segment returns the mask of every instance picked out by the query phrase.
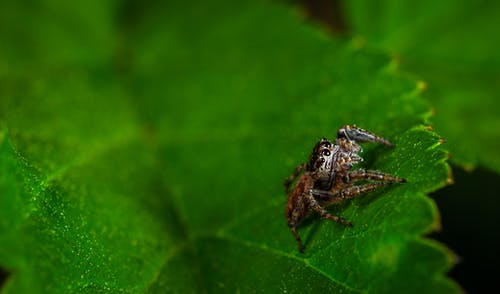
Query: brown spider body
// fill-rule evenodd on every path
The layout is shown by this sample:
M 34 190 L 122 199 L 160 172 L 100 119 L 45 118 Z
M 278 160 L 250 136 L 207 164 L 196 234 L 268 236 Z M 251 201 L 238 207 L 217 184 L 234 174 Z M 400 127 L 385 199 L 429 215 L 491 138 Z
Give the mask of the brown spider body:
M 358 154 L 363 150 L 356 142 L 377 142 L 392 147 L 390 142 L 368 131 L 352 126 L 346 125 L 338 130 L 337 137 L 334 144 L 325 138 L 321 139 L 315 146 L 312 152 L 308 163 L 299 165 L 291 176 L 285 182 L 285 189 L 288 194 L 288 201 L 286 209 L 286 217 L 291 231 L 298 243 L 299 251 L 303 253 L 304 247 L 297 231 L 297 224 L 313 210 L 325 218 L 330 219 L 348 226 L 353 225 L 342 218 L 330 214 L 323 207 L 346 200 L 395 182 L 406 182 L 401 178 L 396 177 L 377 171 L 360 169 L 351 171 L 352 166 L 364 160 Z M 297 181 L 292 191 L 290 191 L 290 184 L 304 171 Z M 355 183 L 361 180 L 376 181 L 359 185 Z

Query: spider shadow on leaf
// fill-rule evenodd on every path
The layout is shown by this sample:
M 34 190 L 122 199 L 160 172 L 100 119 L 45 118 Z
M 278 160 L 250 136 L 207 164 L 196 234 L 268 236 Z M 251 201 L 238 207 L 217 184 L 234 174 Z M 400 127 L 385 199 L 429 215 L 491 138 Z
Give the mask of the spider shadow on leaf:
M 363 162 L 353 168 L 354 170 L 362 168 L 369 170 L 380 170 L 375 167 L 377 162 L 384 162 L 390 151 L 391 150 L 387 150 L 387 147 L 378 145 L 374 145 L 365 153 L 366 155 Z M 391 186 L 381 187 L 375 190 L 359 196 L 349 202 L 355 202 L 358 208 L 363 209 L 369 205 L 384 194 L 390 189 L 394 189 L 394 185 L 389 185 Z M 367 181 L 363 181 L 360 183 L 367 183 Z
M 304 244 L 306 248 L 309 247 L 310 243 L 315 239 L 315 235 L 317 234 L 324 222 L 328 225 L 334 226 L 334 230 L 340 235 L 344 229 L 349 229 L 349 228 L 339 223 L 333 222 L 327 219 L 323 219 L 317 214 L 312 214 L 302 221 L 298 227 L 298 228 L 302 228 L 311 227 L 307 233 L 304 239 Z M 346 208 L 351 204 L 348 202 L 343 202 L 341 203 L 332 205 L 328 207 L 328 211 L 334 215 L 341 216 L 342 212 L 346 210 Z
M 358 225 L 355 219 L 350 219 L 354 216 L 344 216 L 343 212 L 347 210 L 351 205 L 355 206 L 356 210 L 363 210 L 367 207 L 374 201 L 380 197 L 383 197 L 386 192 L 388 191 L 389 187 L 384 187 L 382 188 L 368 193 L 350 201 L 343 202 L 338 204 L 334 204 L 328 207 L 327 209 L 331 214 L 346 218 L 349 221 L 353 222 L 353 228 Z M 311 242 L 316 239 L 316 236 L 324 222 L 328 225 L 334 226 L 335 234 L 342 234 L 343 230 L 350 230 L 351 228 L 327 219 L 322 220 L 320 216 L 314 213 L 305 219 L 304 219 L 298 227 L 299 229 L 309 228 L 304 239 L 304 244 L 306 248 L 310 248 Z M 356 202 L 354 205 L 353 201 Z
M 356 199 L 352 200 L 356 202 L 356 206 L 360 209 L 364 209 L 370 205 L 380 197 L 384 197 L 382 196 L 392 187 L 382 187 L 374 191 L 361 195 Z
M 391 150 L 385 146 L 377 145 L 370 145 L 372 146 L 368 146 L 364 152 L 363 161 L 361 164 L 355 166 L 354 169 L 360 168 L 362 167 L 368 169 L 375 169 L 376 171 L 376 168 L 372 168 L 375 166 L 377 162 L 381 162 L 385 161 Z

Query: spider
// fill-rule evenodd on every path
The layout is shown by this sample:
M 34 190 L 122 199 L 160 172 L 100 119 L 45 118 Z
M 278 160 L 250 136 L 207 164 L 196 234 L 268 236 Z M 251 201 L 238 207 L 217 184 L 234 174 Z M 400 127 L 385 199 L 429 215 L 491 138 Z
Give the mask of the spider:
M 363 149 L 356 143 L 371 142 L 381 143 L 389 147 L 394 147 L 389 141 L 370 132 L 352 125 L 345 125 L 338 130 L 336 139 L 334 144 L 326 138 L 321 139 L 314 147 L 308 163 L 304 163 L 298 166 L 290 177 L 286 179 L 284 184 L 288 199 L 286 210 L 286 214 L 288 225 L 298 244 L 299 252 L 304 252 L 304 246 L 297 230 L 297 224 L 312 211 L 318 213 L 321 217 L 352 227 L 350 222 L 340 217 L 328 213 L 323 207 L 344 201 L 386 185 L 406 182 L 406 180 L 379 171 L 361 169 L 351 170 L 352 166 L 364 160 L 358 155 Z M 290 187 L 292 183 L 302 172 L 302 174 L 290 192 Z M 369 181 L 361 184 L 357 183 L 362 180 Z

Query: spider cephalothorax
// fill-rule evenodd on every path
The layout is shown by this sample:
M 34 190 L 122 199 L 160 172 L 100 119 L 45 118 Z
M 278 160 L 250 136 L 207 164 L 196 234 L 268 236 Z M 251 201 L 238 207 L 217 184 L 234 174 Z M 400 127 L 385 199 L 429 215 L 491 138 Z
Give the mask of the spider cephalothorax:
M 327 180 L 330 178 L 332 167 L 333 162 L 334 146 L 328 139 L 324 138 L 317 143 L 312 152 L 307 166 L 307 171 L 311 172 L 312 176 L 318 179 L 323 179 Z
M 390 142 L 368 131 L 352 126 L 346 125 L 338 130 L 337 137 L 334 144 L 324 137 L 314 147 L 308 163 L 299 165 L 291 176 L 285 182 L 285 190 L 289 194 L 286 212 L 289 227 L 298 243 L 299 251 L 303 251 L 304 247 L 296 228 L 299 222 L 312 211 L 315 211 L 324 217 L 351 227 L 351 223 L 337 216 L 331 215 L 322 207 L 355 197 L 366 192 L 372 191 L 382 186 L 391 184 L 395 182 L 405 182 L 404 179 L 377 171 L 360 169 L 351 171 L 353 165 L 364 160 L 357 154 L 363 150 L 356 142 L 377 142 L 392 147 Z M 298 180 L 292 191 L 290 191 L 290 184 L 304 171 L 305 171 Z M 370 182 L 360 185 L 355 185 L 359 180 L 367 180 Z

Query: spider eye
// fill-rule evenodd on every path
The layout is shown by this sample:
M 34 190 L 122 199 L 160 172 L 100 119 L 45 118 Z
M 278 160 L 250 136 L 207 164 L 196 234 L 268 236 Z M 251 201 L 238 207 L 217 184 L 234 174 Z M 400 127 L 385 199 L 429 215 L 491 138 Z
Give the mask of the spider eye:
M 330 154 L 331 154 L 329 150 L 325 149 L 322 151 L 322 155 L 325 156 L 330 156 Z
M 324 158 L 320 158 L 320 162 L 323 163 L 326 161 Z

